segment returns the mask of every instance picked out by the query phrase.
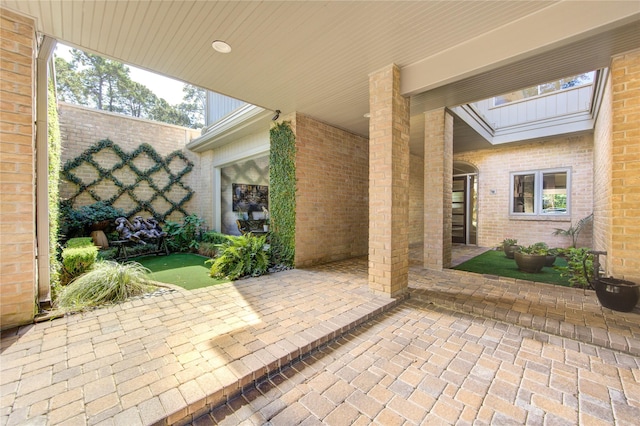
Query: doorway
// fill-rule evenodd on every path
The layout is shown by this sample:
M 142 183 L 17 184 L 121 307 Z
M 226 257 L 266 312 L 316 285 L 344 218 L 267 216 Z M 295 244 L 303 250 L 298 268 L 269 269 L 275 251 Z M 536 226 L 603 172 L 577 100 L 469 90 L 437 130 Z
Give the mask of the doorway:
M 452 196 L 452 229 L 451 233 L 452 243 L 460 244 L 473 245 L 477 244 L 478 225 L 477 216 L 477 170 L 473 166 L 466 164 L 460 164 L 456 163 L 454 166 L 455 173 L 453 177 Z

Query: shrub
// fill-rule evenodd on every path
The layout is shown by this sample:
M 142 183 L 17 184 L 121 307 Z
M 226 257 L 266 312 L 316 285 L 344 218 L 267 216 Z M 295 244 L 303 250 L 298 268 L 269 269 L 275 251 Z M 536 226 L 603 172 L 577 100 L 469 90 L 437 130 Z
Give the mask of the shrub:
M 217 243 L 206 242 L 202 242 L 199 244 L 198 253 L 200 255 L 212 258 L 216 256 L 218 251 L 219 244 Z
M 66 248 L 72 248 L 89 247 L 94 246 L 93 239 L 90 237 L 76 237 L 78 238 L 73 238 L 67 241 L 66 246 Z
M 96 261 L 98 252 L 98 248 L 92 243 L 89 245 L 81 245 L 86 243 L 86 241 L 82 239 L 74 239 L 71 246 L 66 248 L 62 252 L 62 270 L 60 276 L 60 284 L 65 285 L 75 278 L 92 269 Z
M 202 242 L 208 243 L 221 244 L 225 243 L 227 240 L 227 235 L 214 231 L 207 231 L 209 232 L 205 232 L 202 236 Z
M 266 236 L 254 236 L 249 234 L 242 236 L 227 236 L 225 243 L 217 245 L 218 250 L 218 256 L 214 259 L 207 261 L 212 264 L 210 275 L 215 278 L 221 279 L 236 280 L 245 276 L 259 276 L 266 273 L 269 265 L 269 253 L 264 249 Z
M 64 310 L 81 310 L 88 307 L 123 301 L 130 297 L 150 291 L 154 288 L 147 276 L 149 270 L 137 263 L 133 262 L 122 264 L 110 261 L 103 261 L 95 264 L 94 269 L 77 278 L 61 291 L 58 300 L 58 306 Z
M 193 213 L 192 215 L 187 216 L 186 215 L 182 224 L 176 223 L 178 222 L 167 221 L 165 225 L 165 230 L 169 237 L 167 241 L 169 249 L 172 251 L 184 252 L 197 251 L 200 242 L 202 238 L 204 221 Z
M 568 278 L 569 283 L 572 287 L 585 288 L 591 288 L 589 283 L 593 278 L 593 255 L 589 253 L 590 249 L 588 248 L 572 248 L 574 247 L 566 249 L 558 249 L 558 253 L 566 258 L 567 266 L 554 266 L 554 269 L 560 271 L 562 277 Z
M 125 215 L 123 210 L 114 207 L 103 201 L 99 201 L 95 203 L 74 209 L 67 205 L 61 208 L 61 230 L 65 236 L 72 237 L 86 235 L 90 226 L 98 222 L 107 221 L 113 222 L 117 218 Z

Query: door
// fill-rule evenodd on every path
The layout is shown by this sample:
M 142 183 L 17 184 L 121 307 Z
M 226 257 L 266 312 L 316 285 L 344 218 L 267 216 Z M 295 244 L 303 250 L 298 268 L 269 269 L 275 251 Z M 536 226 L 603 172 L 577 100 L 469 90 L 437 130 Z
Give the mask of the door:
M 463 244 L 477 244 L 477 174 L 467 174 L 463 175 L 453 176 L 452 199 L 452 242 Z
M 452 242 L 466 244 L 467 226 L 467 210 L 466 206 L 467 192 L 467 176 L 453 176 L 452 199 Z

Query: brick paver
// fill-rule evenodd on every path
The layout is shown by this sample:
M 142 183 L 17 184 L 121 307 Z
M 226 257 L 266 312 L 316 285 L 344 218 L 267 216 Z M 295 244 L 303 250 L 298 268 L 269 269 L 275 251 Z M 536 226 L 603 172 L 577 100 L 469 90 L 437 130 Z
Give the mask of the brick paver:
M 299 424 L 350 424 L 356 420 L 361 424 L 473 424 L 477 425 L 564 424 L 605 424 L 634 425 L 640 416 L 640 386 L 632 379 L 639 375 L 640 357 L 625 355 L 623 360 L 615 361 L 621 355 L 613 350 L 592 345 L 571 346 L 566 338 L 556 338 L 518 326 L 499 326 L 494 320 L 476 315 L 451 311 L 417 299 L 409 300 L 286 368 L 278 377 L 287 376 L 290 384 L 276 386 L 271 379 L 263 382 L 248 396 L 242 396 L 218 410 L 218 418 L 207 414 L 193 424 L 216 424 L 234 418 L 237 407 L 252 407 L 260 415 L 258 424 L 282 425 Z M 373 362 L 365 371 L 376 378 L 377 383 L 366 391 L 355 384 L 358 379 L 343 375 L 334 366 L 351 353 L 361 353 Z M 388 350 L 399 336 L 404 339 L 404 349 L 390 358 Z M 299 371 L 306 368 L 317 372 L 312 376 L 305 376 Z M 571 363 L 571 359 L 584 359 L 579 363 Z M 513 356 L 504 359 L 505 351 Z
M 453 271 L 436 272 L 410 268 L 410 300 L 398 301 L 372 295 L 367 287 L 367 259 L 357 259 L 305 270 L 294 270 L 191 292 L 174 292 L 10 330 L 2 334 L 0 362 L 0 426 L 29 422 L 45 424 L 264 424 L 308 424 L 429 423 L 488 424 L 601 423 L 634 424 L 639 414 L 638 355 L 640 351 L 638 312 L 620 313 L 601 308 L 591 292 L 528 282 L 498 279 Z

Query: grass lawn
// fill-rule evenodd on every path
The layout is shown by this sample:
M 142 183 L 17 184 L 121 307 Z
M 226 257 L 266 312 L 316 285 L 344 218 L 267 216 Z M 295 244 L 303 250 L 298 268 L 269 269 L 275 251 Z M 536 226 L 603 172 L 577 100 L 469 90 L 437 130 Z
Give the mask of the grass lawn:
M 155 281 L 176 285 L 184 288 L 190 290 L 228 282 L 227 280 L 218 280 L 209 276 L 210 266 L 205 265 L 205 261 L 209 258 L 200 255 L 188 253 L 174 253 L 167 256 L 145 256 L 132 259 L 152 271 L 151 278 Z
M 513 278 L 559 285 L 566 286 L 570 286 L 568 279 L 560 276 L 560 272 L 550 267 L 544 267 L 540 273 L 526 273 L 519 270 L 514 259 L 510 259 L 506 257 L 503 251 L 490 250 L 455 267 L 452 269 L 482 274 L 494 275 Z M 563 258 L 557 257 L 554 265 L 559 266 L 566 266 L 566 262 Z

